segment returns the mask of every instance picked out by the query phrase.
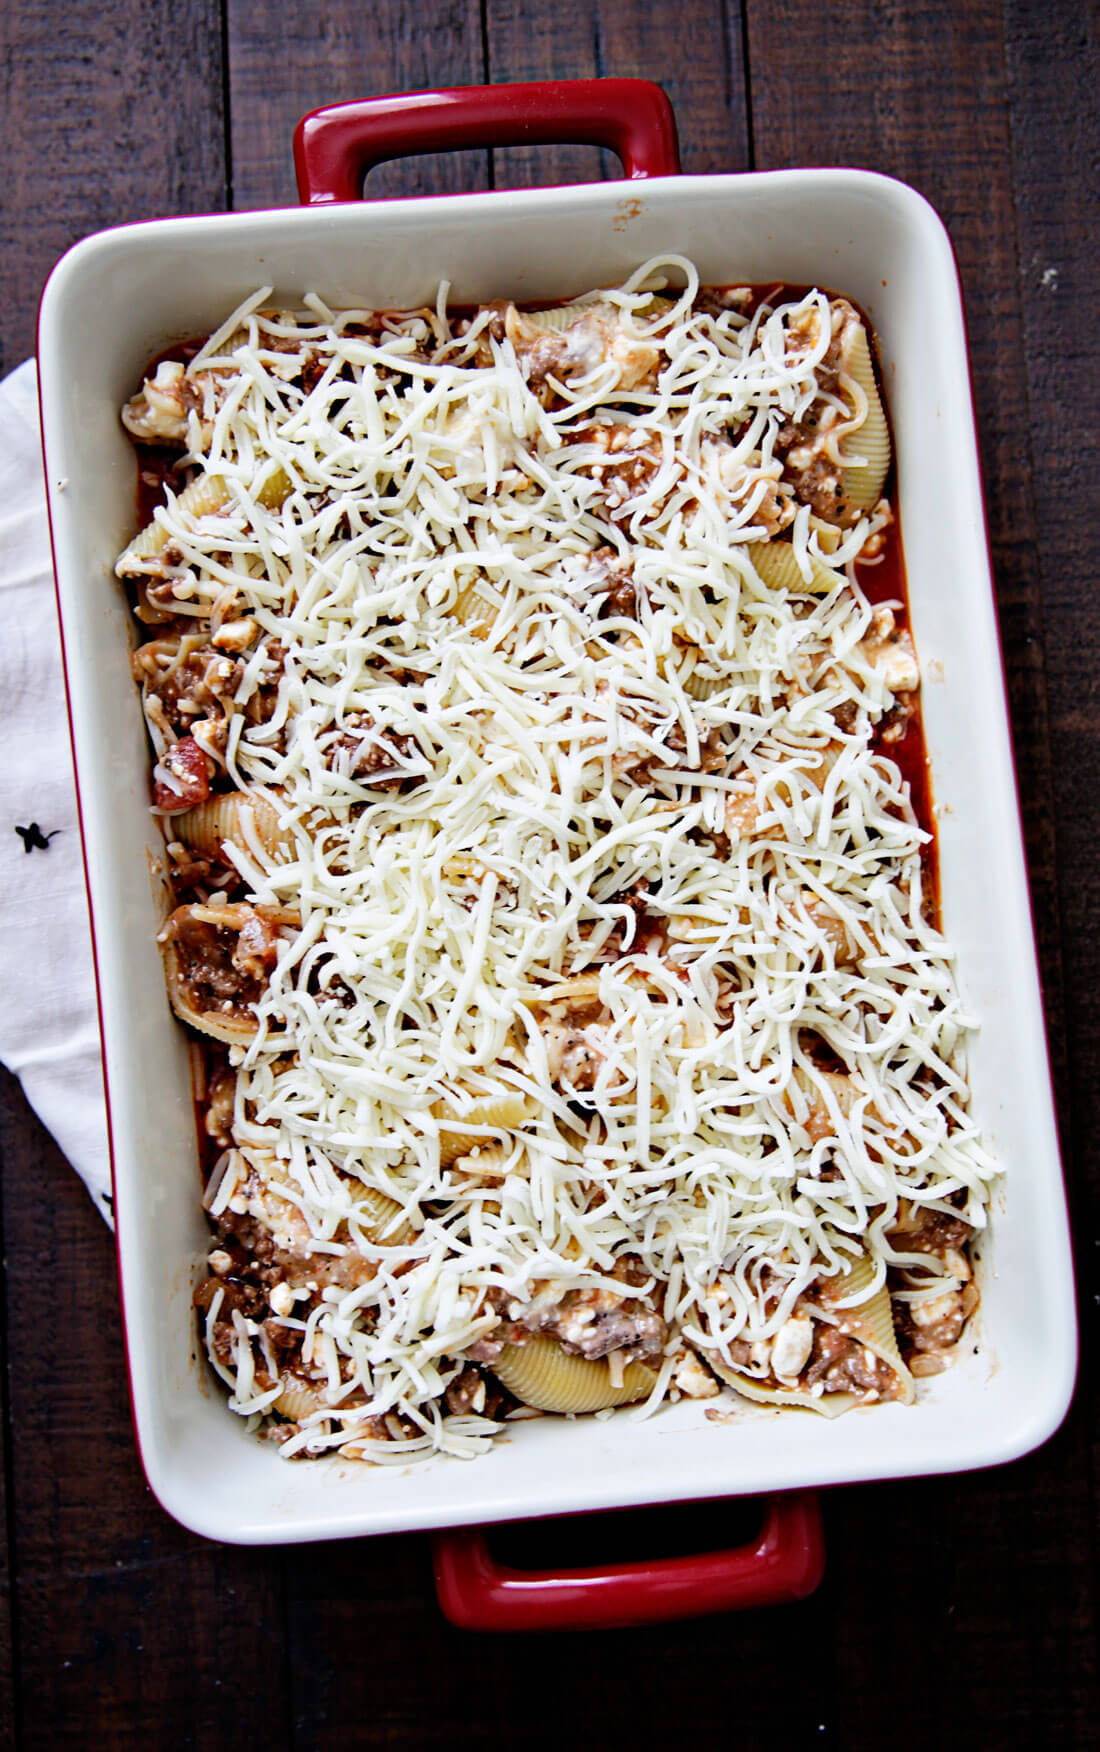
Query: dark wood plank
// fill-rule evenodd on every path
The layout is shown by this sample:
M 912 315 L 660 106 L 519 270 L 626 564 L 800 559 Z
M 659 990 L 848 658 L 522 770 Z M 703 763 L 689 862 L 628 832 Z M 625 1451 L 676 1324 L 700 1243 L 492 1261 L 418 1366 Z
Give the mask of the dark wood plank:
M 683 169 L 688 172 L 736 171 L 748 167 L 748 134 L 743 72 L 740 4 L 734 0 L 725 11 L 720 0 L 689 0 L 676 7 L 653 6 L 645 0 L 575 0 L 563 5 L 530 5 L 521 0 L 486 0 L 489 71 L 494 82 L 613 76 L 647 78 L 661 83 L 675 105 L 680 129 Z M 509 149 L 494 152 L 494 182 L 501 188 L 591 180 L 622 174 L 614 157 L 589 147 Z
M 15 1082 L 3 1073 L 0 1150 L 3 1166 L 20 1698 L 19 1745 L 26 1748 L 167 1746 L 278 1745 L 285 1743 L 288 1718 L 279 1555 L 214 1546 L 182 1531 L 162 1512 L 143 1481 L 131 1427 L 111 1236 L 67 1163 L 27 1109 Z
M 1084 1405 L 1042 1454 L 993 1475 L 837 1492 L 828 1497 L 829 1571 L 821 1595 L 803 1607 L 596 1639 L 468 1638 L 444 1625 L 433 1603 L 427 1542 L 415 1537 L 264 1554 L 206 1547 L 168 1523 L 141 1481 L 130 1433 L 109 1237 L 67 1168 L 6 1078 L 0 1088 L 0 1173 L 9 1331 L 11 1583 L 7 1596 L 0 1550 L 0 1742 L 47 1746 L 450 1746 L 569 1737 L 614 1747 L 734 1730 L 742 1747 L 775 1746 L 775 1696 L 784 1697 L 783 1738 L 794 1746 L 1017 1745 L 1020 1720 L 1057 1747 L 1096 1743 L 1093 1582 Z M 1095 10 L 939 0 L 860 0 L 830 12 L 803 0 L 748 0 L 752 117 L 741 80 L 741 11 L 693 0 L 679 11 L 611 1 L 486 0 L 484 16 L 466 0 L 373 8 L 227 3 L 234 199 L 242 207 L 294 200 L 289 133 L 302 110 L 341 98 L 430 84 L 609 73 L 659 77 L 677 102 L 686 169 L 738 169 L 750 163 L 750 121 L 758 165 L 850 161 L 902 175 L 926 191 L 948 218 L 967 284 L 990 515 L 1038 920 L 1081 1233 L 1094 1234 L 1097 1004 L 1097 619 L 1084 555 L 1093 497 L 1082 373 L 1095 365 L 1084 294 L 1096 281 L 1084 187 L 1095 166 Z M 0 265 L 6 297 L 1 359 L 11 365 L 31 347 L 38 286 L 53 258 L 73 237 L 115 220 L 226 204 L 220 12 L 213 0 L 180 0 L 170 16 L 46 1 L 0 16 L 0 89 L 5 105 Z M 379 192 L 424 192 L 488 182 L 487 154 L 397 164 L 371 180 Z M 611 171 L 590 152 L 497 154 L 496 179 L 524 184 Z M 15 1608 L 16 1708 L 6 1687 L 8 1597 Z M 900 1715 L 897 1678 L 909 1670 L 936 1683 L 908 1688 Z M 1067 929 L 1064 1026 L 1059 921 Z M 569 1679 L 547 1685 L 547 1653 Z M 1024 386 L 1031 452 L 1020 428 Z
M 1019 441 L 1019 367 L 1024 339 L 1016 287 L 1014 201 L 1000 6 L 991 0 L 954 9 L 930 0 L 885 7 L 870 0 L 849 6 L 813 36 L 802 27 L 805 8 L 798 0 L 756 1 L 749 11 L 755 168 L 842 163 L 897 175 L 927 194 L 947 224 L 958 254 L 967 301 L 975 389 L 1002 634 L 1009 657 L 1008 678 L 1032 882 L 1045 973 L 1051 1040 L 1057 1053 L 1061 1040 L 1053 818 L 1043 656 L 1043 620 L 1027 450 Z M 929 127 L 929 92 L 936 93 L 936 125 Z
M 926 193 L 945 218 L 957 250 L 966 291 L 989 520 L 1050 1035 L 1066 1119 L 1079 1100 L 1067 1086 L 1055 836 L 1070 813 L 1085 857 L 1084 783 L 1051 765 L 1044 647 L 1044 607 L 1037 554 L 1056 528 L 1066 535 L 1081 510 L 1063 476 L 1049 475 L 1038 536 L 1026 434 L 1021 431 L 1022 361 L 1028 341 L 1017 278 L 1018 237 L 1001 6 L 976 0 L 966 7 L 856 3 L 805 30 L 805 8 L 792 0 L 750 0 L 749 22 L 753 132 L 757 167 L 844 162 L 899 175 Z M 937 1674 L 937 1690 L 915 1700 L 900 1743 L 921 1744 L 949 1720 L 954 1741 L 1013 1744 L 1017 1719 L 1029 1717 L 1058 1745 L 1092 1745 L 1097 1729 L 1094 1671 L 1095 1585 L 1084 1406 L 1080 1400 L 1065 1429 L 1040 1455 L 991 1475 L 841 1495 L 830 1502 L 831 1543 L 839 1590 L 837 1665 L 842 1691 L 861 1700 L 860 1745 L 897 1744 L 896 1675 L 882 1658 L 881 1599 L 900 1602 L 893 1630 L 912 1622 Z M 1026 199 L 1044 210 L 1068 147 L 1059 119 L 1070 106 L 1055 62 L 1045 63 L 1047 158 L 1025 169 Z M 1054 550 L 1063 556 L 1062 593 L 1096 632 L 1089 575 L 1056 536 Z M 864 1536 L 871 1504 L 892 1537 L 868 1547 Z M 1075 661 L 1059 633 L 1061 680 Z M 1048 419 L 1059 404 L 1054 384 L 1044 408 Z M 1096 897 L 1078 896 L 1078 921 Z M 1011 1542 L 1011 1585 L 1007 1585 L 1006 1540 Z M 1072 1183 L 1080 1166 L 1067 1154 Z
M 482 83 L 486 77 L 479 0 L 446 0 L 426 10 L 394 0 L 366 7 L 343 0 L 323 0 L 319 3 L 226 0 L 232 128 L 231 205 L 242 210 L 297 202 L 290 144 L 298 118 L 316 107 L 390 92 Z M 380 167 L 368 180 L 371 196 L 443 193 L 490 186 L 487 152 L 424 155 Z
M 1066 1026 L 1065 1045 L 1069 1107 L 1064 1137 L 1074 1168 L 1072 1183 L 1083 1348 L 1080 1399 L 1092 1412 L 1093 1487 L 1100 1491 L 1100 1407 L 1096 1393 L 1100 1299 L 1100 1082 L 1100 872 L 1094 852 L 1100 830 L 1100 619 L 1092 546 L 1100 509 L 1094 420 L 1100 392 L 1100 352 L 1090 306 L 1100 269 L 1100 179 L 1097 174 L 1100 109 L 1096 74 L 1100 53 L 1100 19 L 1096 5 L 1062 5 L 1039 15 L 1022 0 L 1007 0 L 1008 63 L 1033 491 L 1040 533 L 1038 568 L 1044 602 L 1061 924 L 1065 944 Z
M 222 208 L 225 200 L 220 8 L 217 0 L 179 0 L 168 15 L 148 7 L 113 7 L 76 0 L 71 4 L 0 7 L 0 172 L 0 309 L 4 311 L 0 374 L 33 351 L 38 295 L 53 262 L 77 238 L 106 226 L 151 216 Z
M 295 1651 L 297 1744 L 311 1752 L 336 1752 L 350 1743 L 366 1749 L 543 1746 L 675 1748 L 685 1739 L 730 1735 L 744 1752 L 776 1747 L 775 1680 L 797 1660 L 799 1682 L 784 1692 L 782 1745 L 798 1748 L 836 1745 L 822 1733 L 822 1701 L 834 1696 L 830 1620 L 835 1607 L 831 1584 L 806 1605 L 615 1632 L 511 1636 L 458 1632 L 441 1618 L 433 1601 L 428 1541 L 406 1539 L 333 1547 L 303 1562 L 303 1583 L 291 1608 Z M 549 1522 L 538 1536 L 539 1560 L 548 1566 L 555 1561 L 556 1528 Z M 730 1515 L 720 1504 L 700 1512 L 720 1544 Z M 348 1657 L 370 1624 L 370 1660 L 359 1663 Z M 661 1511 L 650 1511 L 644 1519 L 660 1538 Z M 600 1524 L 589 1521 L 585 1536 L 600 1539 Z M 734 1683 L 734 1673 L 753 1676 L 753 1683 Z
M 287 1729 L 279 1558 L 219 1550 L 183 1533 L 164 1516 L 143 1482 L 132 1438 L 111 1237 L 75 1177 L 5 1074 L 0 1125 L 4 1236 L 12 1595 L 17 1644 L 17 1743 L 23 1746 L 215 1745 L 224 1732 L 277 1744 Z M 217 0 L 179 0 L 168 17 L 150 8 L 116 9 L 77 3 L 1 9 L 0 81 L 6 125 L 0 143 L 5 198 L 0 213 L 0 264 L 4 317 L 1 358 L 7 367 L 31 349 L 38 292 L 52 260 L 77 237 L 106 225 L 162 214 L 223 208 L 226 202 L 221 10 Z M 265 1683 L 242 1693 L 230 1676 L 262 1671 Z

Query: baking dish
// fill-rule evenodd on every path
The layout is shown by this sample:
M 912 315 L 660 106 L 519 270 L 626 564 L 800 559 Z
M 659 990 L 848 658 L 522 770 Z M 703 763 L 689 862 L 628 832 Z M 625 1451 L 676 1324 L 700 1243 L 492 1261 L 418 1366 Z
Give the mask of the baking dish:
M 76 246 L 53 271 L 39 320 L 42 404 L 52 526 L 98 971 L 115 1180 L 120 1269 L 136 1427 L 148 1480 L 167 1510 L 201 1534 L 244 1543 L 358 1535 L 957 1470 L 1005 1461 L 1037 1445 L 1059 1424 L 1072 1392 L 1076 1348 L 1070 1256 L 981 501 L 960 292 L 948 238 L 935 214 L 913 190 L 869 173 L 826 169 L 741 176 L 679 177 L 667 106 L 655 88 L 613 81 L 421 94 L 307 117 L 296 142 L 305 209 L 153 222 L 101 234 Z M 195 1354 L 189 1296 L 205 1228 L 195 1195 L 195 1142 L 186 1043 L 167 1009 L 155 939 L 159 902 L 147 868 L 159 842 L 147 810 L 147 753 L 129 674 L 128 612 L 111 567 L 134 522 L 134 462 L 116 413 L 150 356 L 181 335 L 202 335 L 258 284 L 289 298 L 314 288 L 331 303 L 417 304 L 449 278 L 455 301 L 554 299 L 623 278 L 643 259 L 669 249 L 694 257 L 704 281 L 815 282 L 853 296 L 877 328 L 898 448 L 898 490 L 938 821 L 944 926 L 958 949 L 962 991 L 982 1025 L 972 1064 L 974 1102 L 1007 1175 L 995 1196 L 992 1233 L 982 1247 L 979 1341 L 949 1373 L 923 1384 L 918 1407 L 882 1406 L 834 1422 L 744 1409 L 722 1423 L 686 1402 L 643 1424 L 629 1411 L 610 1420 L 519 1424 L 482 1460 L 366 1469 L 336 1460 L 289 1466 L 230 1417 Z M 371 204 L 353 199 L 370 164 L 401 150 L 548 138 L 596 139 L 617 148 L 628 182 Z M 780 1504 L 761 1543 L 801 1562 L 796 1593 L 812 1584 L 816 1555 L 803 1504 Z

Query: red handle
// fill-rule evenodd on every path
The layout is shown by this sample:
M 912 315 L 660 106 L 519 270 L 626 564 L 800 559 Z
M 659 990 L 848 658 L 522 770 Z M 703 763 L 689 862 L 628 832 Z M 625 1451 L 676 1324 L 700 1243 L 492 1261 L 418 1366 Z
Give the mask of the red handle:
M 817 1495 L 809 1493 L 769 1498 L 761 1534 L 746 1546 L 699 1555 L 569 1571 L 520 1571 L 496 1563 L 482 1528 L 453 1529 L 434 1536 L 434 1561 L 437 1596 L 445 1616 L 459 1628 L 482 1631 L 566 1630 L 625 1627 L 804 1599 L 818 1587 L 824 1571 L 824 1538 Z
M 626 176 L 633 179 L 678 174 L 680 168 L 676 124 L 671 104 L 659 85 L 640 79 L 600 79 L 491 85 L 389 95 L 318 109 L 302 118 L 294 133 L 294 155 L 301 202 L 314 205 L 363 199 L 363 179 L 373 167 L 392 158 L 458 148 L 536 144 L 585 143 L 608 147 L 620 157 Z

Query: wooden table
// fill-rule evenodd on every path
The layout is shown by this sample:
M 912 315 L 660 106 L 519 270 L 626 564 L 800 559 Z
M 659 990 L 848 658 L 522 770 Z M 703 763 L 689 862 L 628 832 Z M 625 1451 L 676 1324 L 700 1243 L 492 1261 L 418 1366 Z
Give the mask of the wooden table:
M 315 105 L 399 88 L 616 73 L 660 79 L 678 109 L 685 171 L 844 163 L 889 172 L 921 188 L 944 216 L 958 251 L 967 298 L 991 537 L 1078 1257 L 1086 1355 L 1075 1409 L 1061 1432 L 1035 1457 L 986 1475 L 834 1491 L 827 1500 L 828 1572 L 819 1595 L 800 1606 L 580 1641 L 471 1636 L 450 1629 L 433 1603 L 427 1542 L 419 1536 L 276 1552 L 218 1548 L 180 1531 L 147 1492 L 132 1444 L 110 1235 L 10 1078 L 3 1082 L 3 1413 L 6 1556 L 0 1617 L 0 1736 L 23 1747 L 342 1747 L 549 1744 L 636 1746 L 728 1739 L 742 1747 L 1095 1746 L 1095 1409 L 1089 1389 L 1097 1297 L 1100 963 L 1097 778 L 1100 774 L 1100 619 L 1095 606 L 1095 348 L 1097 98 L 1095 4 L 1014 0 L 852 0 L 833 8 L 805 0 L 596 0 L 458 0 L 354 5 L 348 0 L 188 0 L 117 8 L 100 0 L 39 0 L 0 17 L 2 369 L 32 350 L 38 290 L 57 255 L 82 234 L 132 218 L 293 202 L 290 137 L 297 116 Z M 375 174 L 371 188 L 389 194 L 596 177 L 615 168 L 586 148 L 404 161 Z

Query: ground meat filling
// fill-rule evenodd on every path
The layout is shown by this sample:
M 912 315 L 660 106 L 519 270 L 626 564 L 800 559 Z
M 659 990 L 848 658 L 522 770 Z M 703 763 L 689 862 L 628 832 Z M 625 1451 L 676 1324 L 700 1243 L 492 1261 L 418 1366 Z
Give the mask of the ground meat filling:
M 498 1420 L 515 1407 L 516 1401 L 495 1379 L 473 1366 L 466 1366 L 445 1389 L 444 1399 L 448 1410 L 457 1415 L 475 1415 Z
M 330 1287 L 345 1291 L 358 1289 L 373 1279 L 378 1265 L 358 1250 L 345 1225 L 340 1225 L 335 1237 L 343 1252 L 314 1251 L 311 1231 L 295 1205 L 274 1193 L 253 1169 L 243 1176 L 225 1207 L 212 1220 L 216 1240 L 208 1259 L 210 1274 L 198 1287 L 193 1298 L 198 1309 L 209 1312 L 219 1289 L 223 1294 L 211 1332 L 216 1354 L 227 1360 L 235 1340 L 234 1311 L 254 1322 L 262 1322 L 281 1364 L 299 1352 L 304 1334 L 280 1323 L 289 1313 L 302 1320 Z M 210 1185 L 232 1165 L 232 1158 L 220 1158 Z
M 791 482 L 796 497 L 827 522 L 843 525 L 855 521 L 855 515 L 843 497 L 844 469 L 830 457 L 826 448 L 830 431 L 841 416 L 833 398 L 840 394 L 840 378 L 851 337 L 860 322 L 855 310 L 843 299 L 831 303 L 832 335 L 822 361 L 815 367 L 819 394 L 800 421 L 785 421 L 775 433 L 774 454 L 783 459 L 785 477 Z M 805 313 L 799 326 L 792 322 L 788 332 L 788 356 L 793 362 L 816 343 L 818 318 L 816 309 Z
M 799 1347 L 793 1370 L 787 1374 L 780 1359 L 783 1333 L 772 1344 L 735 1340 L 727 1348 L 728 1359 L 735 1369 L 744 1370 L 747 1379 L 772 1390 L 808 1392 L 816 1388 L 826 1393 L 849 1393 L 876 1401 L 901 1397 L 903 1387 L 894 1369 L 858 1338 L 838 1327 L 818 1319 L 806 1322 L 805 1310 L 788 1324 L 787 1331 L 808 1326 L 804 1342 Z
M 216 1270 L 199 1284 L 193 1295 L 193 1302 L 204 1321 L 212 1357 L 231 1373 L 240 1336 L 238 1321 L 248 1321 L 252 1337 L 254 1389 L 263 1393 L 281 1384 L 289 1409 L 297 1400 L 297 1417 L 324 1403 L 322 1396 L 329 1383 L 328 1372 L 314 1372 L 302 1361 L 302 1334 L 272 1311 L 272 1291 L 265 1279 L 273 1274 L 244 1257 L 238 1243 L 230 1237 L 210 1255 Z M 358 1386 L 340 1396 L 341 1407 L 349 1409 L 366 1401 Z M 270 1432 L 276 1441 L 287 1439 L 299 1427 L 295 1417 Z M 386 1432 L 379 1426 L 373 1433 L 383 1437 Z
M 379 729 L 369 713 L 358 711 L 348 714 L 344 721 L 346 727 L 328 742 L 325 752 L 325 761 L 330 770 L 373 789 L 394 789 L 422 776 L 423 762 L 416 766 L 419 750 L 412 736 Z
M 284 658 L 282 647 L 272 639 L 259 641 L 264 653 L 247 696 L 241 697 L 251 647 L 257 646 L 259 628 L 251 616 L 225 621 L 210 641 L 188 633 L 160 636 L 137 648 L 132 659 L 133 674 L 142 687 L 143 708 L 155 746 L 164 750 L 155 770 L 155 807 L 171 814 L 190 807 L 206 798 L 227 749 L 231 719 L 240 714 L 251 724 L 266 723 L 276 708 Z
M 949 1249 L 962 1250 L 973 1239 L 974 1231 L 971 1225 L 960 1218 L 950 1216 L 942 1212 L 926 1212 L 919 1227 L 895 1228 L 889 1235 L 890 1244 L 896 1252 L 907 1253 L 917 1252 L 942 1255 Z
M 947 1291 L 924 1302 L 915 1304 L 895 1303 L 894 1314 L 899 1344 L 913 1373 L 917 1375 L 938 1373 L 959 1341 L 970 1317 L 978 1305 L 979 1295 L 973 1283 L 969 1283 L 960 1291 Z M 937 1367 L 931 1368 L 924 1366 L 929 1361 L 937 1363 Z
M 651 1361 L 662 1354 L 668 1335 L 667 1325 L 653 1305 L 649 1292 L 633 1296 L 630 1289 L 642 1289 L 651 1282 L 637 1259 L 624 1259 L 616 1263 L 612 1275 L 625 1285 L 622 1293 L 606 1288 L 568 1290 L 564 1294 L 552 1287 L 525 1303 L 500 1295 L 489 1297 L 502 1315 L 501 1324 L 488 1336 L 470 1348 L 467 1354 L 474 1360 L 492 1363 L 507 1345 L 522 1344 L 535 1333 L 556 1340 L 565 1352 L 594 1361 L 616 1352 L 624 1364 L 636 1360 Z
M 981 1298 L 974 1280 L 967 1247 L 974 1234 L 971 1224 L 943 1212 L 913 1211 L 907 1223 L 890 1232 L 890 1245 L 900 1254 L 927 1255 L 940 1263 L 938 1274 L 918 1267 L 894 1267 L 890 1274 L 891 1290 L 903 1293 L 894 1297 L 893 1312 L 899 1347 L 912 1373 L 919 1377 L 939 1374 L 946 1366 Z M 931 1291 L 911 1301 L 904 1298 L 905 1292 Z M 940 1288 L 940 1278 L 949 1280 Z
M 255 1388 L 263 1392 L 281 1382 L 285 1397 L 272 1410 L 285 1421 L 271 1432 L 276 1441 L 288 1439 L 311 1409 L 324 1410 L 328 1373 L 303 1359 L 303 1332 L 285 1321 L 288 1313 L 303 1321 L 331 1289 L 350 1292 L 372 1281 L 378 1264 L 359 1251 L 346 1225 L 340 1225 L 334 1237 L 343 1253 L 313 1252 L 309 1227 L 295 1206 L 274 1193 L 253 1170 L 242 1179 L 225 1208 L 213 1220 L 215 1240 L 207 1261 L 211 1270 L 194 1291 L 193 1302 L 205 1320 L 212 1355 L 228 1370 L 233 1368 L 241 1318 L 252 1326 Z M 450 1412 L 499 1419 L 516 1407 L 512 1396 L 472 1362 L 464 1362 L 443 1395 Z M 376 1439 L 402 1439 L 418 1433 L 411 1420 L 393 1414 L 371 1422 L 366 1432 Z M 339 1395 L 340 1408 L 349 1410 L 365 1402 L 361 1389 Z
M 317 1398 L 328 1384 L 327 1371 L 317 1372 L 302 1360 L 303 1332 L 285 1322 L 287 1312 L 302 1321 L 329 1289 L 354 1290 L 371 1281 L 378 1265 L 361 1254 L 343 1227 L 336 1235 L 346 1249 L 342 1255 L 308 1252 L 308 1230 L 289 1204 L 276 1213 L 271 1193 L 256 1176 L 250 1175 L 215 1222 L 215 1242 L 208 1259 L 210 1272 L 195 1289 L 192 1302 L 207 1322 L 211 1350 L 218 1361 L 231 1370 L 239 1337 L 235 1315 L 255 1326 L 255 1387 L 263 1392 L 282 1380 L 291 1406 L 296 1387 Z M 444 1399 L 449 1412 L 498 1420 L 516 1407 L 512 1396 L 472 1362 L 465 1363 L 446 1388 Z M 378 1440 L 415 1435 L 415 1426 L 402 1418 L 380 1419 L 370 1431 Z M 275 1414 L 288 1420 L 274 1433 L 276 1440 L 287 1438 L 299 1424 L 278 1407 Z M 356 1390 L 340 1398 L 340 1406 L 347 1409 L 364 1402 L 362 1392 Z M 287 1223 L 295 1229 L 300 1246 L 288 1246 Z
M 575 444 L 594 448 L 597 455 L 578 464 L 576 473 L 588 475 L 601 486 L 607 509 L 612 512 L 622 509 L 633 498 L 646 491 L 661 468 L 663 457 L 659 439 L 651 434 L 624 424 L 594 423 L 577 431 L 572 437 Z
M 305 1290 L 308 1294 L 296 1302 L 296 1307 L 308 1309 L 315 1297 L 329 1287 L 352 1291 L 371 1281 L 377 1271 L 377 1263 L 359 1252 L 345 1231 L 343 1238 L 344 1253 L 311 1252 L 309 1232 L 302 1224 L 302 1233 L 293 1237 L 273 1233 L 264 1220 L 252 1214 L 256 1201 L 250 1198 L 246 1195 L 232 1201 L 245 1207 L 238 1211 L 229 1206 L 216 1219 L 217 1245 L 210 1261 L 214 1265 L 219 1249 L 226 1251 L 233 1262 L 229 1278 L 216 1277 L 216 1282 L 232 1282 L 247 1288 L 249 1296 L 258 1295 L 270 1304 L 272 1295 L 282 1284 L 292 1291 Z
M 152 723 L 167 727 L 180 736 L 188 734 L 197 720 L 229 712 L 244 674 L 243 661 L 212 644 L 185 636 L 174 653 L 166 649 L 166 641 L 156 640 L 134 652 L 132 664 L 136 680 L 143 685 L 143 702 Z
M 848 520 L 842 490 L 843 471 L 830 459 L 817 450 L 816 443 L 819 435 L 814 424 L 808 419 L 796 425 L 790 424 L 781 427 L 775 448 L 808 453 L 807 461 L 799 468 L 788 460 L 786 472 L 793 485 L 796 497 L 823 519 L 834 524 L 843 524 Z
M 612 547 L 605 545 L 596 549 L 590 556 L 587 574 L 603 597 L 598 613 L 600 619 L 611 618 L 637 619 L 638 593 L 633 576 L 633 562 L 629 555 L 621 555 Z
M 601 1358 L 618 1351 L 625 1361 L 651 1359 L 660 1355 L 667 1337 L 667 1324 L 645 1301 L 628 1297 L 622 1298 L 607 1290 L 571 1291 L 550 1318 L 540 1320 L 536 1330 L 555 1338 L 565 1350 L 589 1359 Z
M 604 307 L 578 308 L 576 316 L 563 327 L 546 327 L 538 318 L 509 305 L 503 310 L 501 324 L 504 335 L 512 344 L 528 385 L 546 407 L 558 400 L 555 384 L 568 385 L 572 379 L 585 376 L 610 360 L 618 367 L 618 387 L 625 391 L 652 388 L 656 380 L 660 357 L 656 348 L 648 341 L 631 337 L 613 312 Z
M 223 908 L 181 907 L 171 914 L 158 940 L 175 948 L 182 982 L 191 1005 L 198 1014 L 215 1014 L 243 1021 L 254 1021 L 254 1006 L 262 995 L 276 958 L 279 939 L 277 925 L 266 910 L 240 903 Z
M 224 1149 L 229 1148 L 232 1142 L 232 1129 L 235 1107 L 236 1073 L 225 1061 L 214 1063 L 208 1072 L 206 1084 L 206 1105 L 204 1119 L 204 1131 L 211 1141 Z
M 549 1020 L 542 1029 L 549 1070 L 555 1082 L 567 1095 L 589 1093 L 596 1088 L 604 1055 L 590 1030 L 592 1025 L 581 1013 L 573 1011 L 568 1021 Z M 597 1029 L 601 1020 L 609 1020 L 602 1008 L 596 1005 L 593 1020 Z
M 868 1347 L 839 1328 L 816 1322 L 810 1363 L 801 1377 L 801 1384 L 811 1389 L 820 1383 L 826 1392 L 847 1392 L 879 1399 L 900 1397 L 901 1384 L 895 1370 Z

